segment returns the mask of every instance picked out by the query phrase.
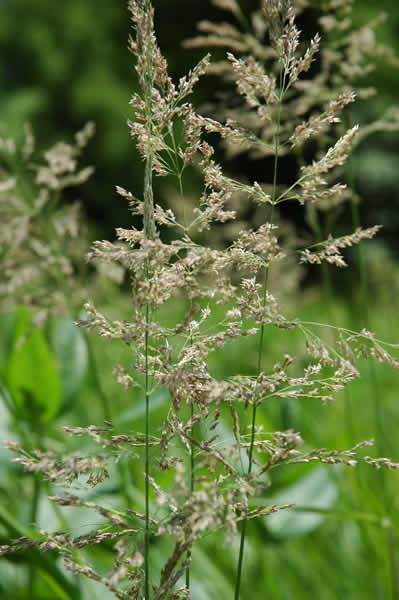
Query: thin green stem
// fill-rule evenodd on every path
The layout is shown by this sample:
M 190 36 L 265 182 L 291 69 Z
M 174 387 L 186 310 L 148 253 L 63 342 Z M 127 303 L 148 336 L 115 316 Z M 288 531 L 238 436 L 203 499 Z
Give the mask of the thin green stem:
M 150 570 L 149 566 L 150 550 L 150 400 L 151 392 L 150 388 L 149 361 L 149 349 L 150 341 L 149 337 L 150 317 L 150 305 L 147 301 L 145 308 L 145 338 L 144 342 L 145 364 L 145 522 L 144 545 L 144 569 L 145 575 L 144 580 L 145 600 L 150 600 Z M 153 217 L 153 199 L 152 176 L 152 161 L 149 157 L 146 162 L 144 186 L 144 234 L 147 240 L 155 238 L 155 225 Z M 148 263 L 145 274 L 146 279 L 149 279 Z
M 145 53 L 145 68 L 141 81 L 146 107 L 145 113 L 148 142 L 145 165 L 143 200 L 144 200 L 143 213 L 143 230 L 145 239 L 153 241 L 156 237 L 156 228 L 154 216 L 153 169 L 154 150 L 152 146 L 153 124 L 153 102 L 154 72 L 153 12 L 150 0 L 145 0 L 143 7 L 145 16 L 148 20 L 146 24 L 147 29 L 145 33 L 146 38 L 143 43 L 143 49 Z M 150 600 L 150 568 L 149 564 L 150 556 L 150 399 L 151 393 L 150 389 L 149 356 L 150 336 L 149 332 L 150 322 L 150 305 L 148 301 L 145 306 L 145 327 L 144 342 L 145 364 L 145 521 L 144 544 L 144 600 Z M 144 278 L 149 279 L 149 265 L 147 260 Z
M 149 364 L 148 359 L 149 337 L 149 306 L 147 303 L 145 314 L 146 325 L 145 334 L 145 529 L 144 552 L 145 582 L 145 599 L 149 600 L 150 596 L 149 575 L 149 548 L 150 526 L 150 517 L 149 494 L 150 483 L 149 482 L 150 473 L 149 438 L 150 427 L 149 406 L 150 401 L 149 382 Z
M 282 85 L 279 101 L 277 124 L 274 139 L 274 163 L 273 176 L 272 205 L 270 221 L 273 225 L 274 219 L 274 210 L 276 198 L 279 151 L 279 144 L 281 121 L 281 115 L 283 92 L 284 88 Z M 241 585 L 245 548 L 248 518 L 246 513 L 242 521 L 238 561 L 234 596 L 235 600 L 240 600 L 240 595 Z M 248 460 L 248 467 L 247 474 L 251 475 L 253 467 L 253 457 L 255 444 L 256 430 L 257 406 L 257 401 L 255 397 L 253 405 L 251 424 L 251 433 Z M 259 376 L 262 368 L 265 327 L 264 323 L 262 323 L 260 331 L 257 368 L 257 375 Z M 266 305 L 269 277 L 269 265 L 264 266 L 264 276 L 262 305 L 264 309 Z
M 39 477 L 36 473 L 33 476 L 33 492 L 31 509 L 30 518 L 30 526 L 35 527 L 36 523 L 40 497 L 41 491 L 41 482 Z M 36 565 L 31 564 L 29 568 L 29 583 L 28 587 L 29 591 L 29 598 L 34 598 L 34 591 L 36 575 Z
M 195 465 L 194 446 L 191 440 L 190 445 L 190 494 L 192 495 L 194 491 L 195 487 Z M 190 590 L 190 575 L 191 577 L 190 569 L 189 565 L 186 570 L 185 582 L 187 590 Z M 190 405 L 190 413 L 191 421 L 193 424 L 194 412 L 194 406 L 192 402 Z M 187 553 L 187 559 L 191 560 L 192 553 L 190 549 Z M 195 433 L 193 431 L 194 427 L 192 423 L 191 430 L 191 439 Z
M 195 413 L 194 405 L 191 400 L 190 407 L 191 430 L 190 433 L 190 467 L 189 465 L 190 473 L 189 475 L 190 479 L 190 494 L 192 497 L 195 487 L 195 467 L 194 444 L 194 425 L 193 421 Z M 189 549 L 187 553 L 187 559 L 190 561 L 186 570 L 185 578 L 185 582 L 187 590 L 190 590 L 190 586 L 191 572 L 190 568 L 192 555 L 192 551 Z M 191 299 L 190 306 L 190 312 L 191 312 L 193 304 Z M 192 337 L 190 334 L 190 345 L 192 345 Z

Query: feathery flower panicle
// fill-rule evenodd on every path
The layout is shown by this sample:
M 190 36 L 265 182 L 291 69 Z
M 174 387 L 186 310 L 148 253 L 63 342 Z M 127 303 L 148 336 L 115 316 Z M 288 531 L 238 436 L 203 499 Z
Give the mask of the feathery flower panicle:
M 358 126 L 355 126 L 344 134 L 323 156 L 309 165 L 305 165 L 301 167 L 302 176 L 289 189 L 287 193 L 283 193 L 281 198 L 297 199 L 302 204 L 329 202 L 334 199 L 343 195 L 347 190 L 346 184 L 338 183 L 329 186 L 328 175 L 332 172 L 345 163 L 351 151 L 358 132 Z
M 315 57 L 319 50 L 320 40 L 319 34 L 316 34 L 303 56 L 298 56 L 298 51 L 300 40 L 300 32 L 297 28 L 295 22 L 295 12 L 292 4 L 290 0 L 264 0 L 263 7 L 270 30 L 271 40 L 275 46 L 278 58 L 283 67 L 283 88 L 287 89 L 296 82 L 301 74 L 308 71 Z
M 330 125 L 342 122 L 339 115 L 346 106 L 354 102 L 356 97 L 354 92 L 348 92 L 343 94 L 337 99 L 330 102 L 325 113 L 311 117 L 307 122 L 302 123 L 296 127 L 290 139 L 292 146 L 294 147 L 302 144 L 310 138 L 322 134 L 328 129 Z
M 341 253 L 343 249 L 348 248 L 359 243 L 363 240 L 373 238 L 381 228 L 381 226 L 375 226 L 367 229 L 358 228 L 351 234 L 335 239 L 330 236 L 326 241 L 313 246 L 314 250 L 307 249 L 301 252 L 301 262 L 312 264 L 320 264 L 324 261 L 339 267 L 346 267 L 347 265 Z
M 311 165 L 303 167 L 302 171 L 305 177 L 312 177 L 325 174 L 329 171 L 338 166 L 342 166 L 345 162 L 350 152 L 359 127 L 356 125 L 337 141 L 335 145 L 329 149 L 325 155 L 319 161 L 314 161 Z
M 276 84 L 273 78 L 269 77 L 264 71 L 262 66 L 255 61 L 253 57 L 249 57 L 244 60 L 236 58 L 232 53 L 228 53 L 227 57 L 231 63 L 233 71 L 235 75 L 239 92 L 245 97 L 250 107 L 255 108 L 261 105 L 261 101 L 268 103 L 276 101 Z

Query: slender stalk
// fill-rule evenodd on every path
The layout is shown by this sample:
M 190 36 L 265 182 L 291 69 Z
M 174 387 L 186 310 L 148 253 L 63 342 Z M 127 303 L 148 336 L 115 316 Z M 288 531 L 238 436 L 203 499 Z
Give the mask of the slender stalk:
M 277 181 L 278 167 L 281 119 L 282 102 L 284 90 L 284 86 L 282 84 L 279 100 L 277 123 L 274 138 L 274 147 L 275 145 L 273 176 L 272 203 L 270 221 L 273 225 L 274 219 L 274 210 L 277 197 Z M 234 596 L 235 600 L 240 600 L 240 593 L 242 576 L 248 518 L 245 513 L 242 521 L 238 561 Z M 256 432 L 257 402 L 255 398 L 253 403 L 251 425 L 251 429 L 247 475 L 251 475 L 253 467 L 253 460 Z M 257 375 L 259 376 L 262 368 L 265 331 L 265 326 L 262 322 L 260 333 L 258 350 Z M 264 276 L 262 305 L 264 309 L 266 305 L 269 277 L 269 266 L 264 266 Z
M 194 450 L 194 446 L 192 442 L 190 442 L 190 494 L 192 495 L 194 491 L 195 487 L 195 463 Z M 187 590 L 190 590 L 190 566 L 188 566 L 186 570 L 185 582 Z M 192 421 L 194 417 L 194 406 L 192 402 L 190 408 L 190 416 Z M 187 559 L 191 559 L 192 554 L 190 550 L 187 553 Z M 193 425 L 191 431 L 191 438 L 193 435 Z
M 191 421 L 190 442 L 190 456 L 189 475 L 190 495 L 192 495 L 194 491 L 195 487 L 195 467 L 194 444 L 193 440 L 194 432 L 194 426 L 193 421 L 195 413 L 195 408 L 192 401 L 190 404 L 190 417 Z M 191 570 L 190 570 L 192 554 L 191 550 L 188 550 L 187 553 L 188 566 L 186 570 L 185 577 L 185 584 L 188 591 L 190 591 Z M 183 194 L 182 181 L 180 176 L 179 180 L 180 188 L 180 192 L 182 196 Z M 185 227 L 187 226 L 186 219 L 186 214 L 184 211 L 184 221 Z M 191 299 L 190 306 L 190 313 L 194 305 L 193 304 Z M 190 345 L 192 345 L 192 337 L 190 334 Z M 184 210 L 185 212 L 185 205 Z
M 37 514 L 38 510 L 41 491 L 41 482 L 39 477 L 36 473 L 33 476 L 33 492 L 31 509 L 30 518 L 30 525 L 35 526 L 37 518 Z M 31 564 L 29 568 L 29 583 L 28 587 L 29 591 L 29 598 L 33 598 L 34 594 L 36 567 L 34 564 Z
M 150 430 L 149 407 L 150 402 L 149 381 L 148 347 L 149 345 L 149 307 L 147 303 L 145 314 L 146 323 L 145 340 L 145 529 L 144 552 L 145 584 L 145 599 L 148 600 L 150 598 L 149 583 L 149 547 L 150 525 L 149 486 L 150 457 L 149 454 L 149 434 Z
M 146 22 L 143 37 L 139 46 L 144 53 L 144 68 L 140 78 L 140 82 L 143 92 L 146 108 L 145 113 L 148 138 L 148 145 L 146 153 L 143 198 L 144 202 L 143 211 L 143 227 L 145 240 L 153 240 L 156 236 L 156 229 L 154 215 L 153 170 L 153 150 L 152 146 L 153 114 L 153 101 L 154 73 L 153 56 L 154 52 L 153 31 L 153 10 L 150 0 L 144 0 L 143 5 Z M 150 466 L 150 370 L 149 359 L 150 337 L 149 333 L 151 313 L 148 301 L 145 306 L 145 337 L 144 342 L 145 364 L 145 521 L 144 544 L 144 600 L 150 600 Z M 147 261 L 144 277 L 149 278 L 149 266 Z
M 149 331 L 150 323 L 150 306 L 148 302 L 145 307 L 145 338 L 144 342 L 145 364 L 145 523 L 144 546 L 144 569 L 145 575 L 144 580 L 145 600 L 150 600 L 150 578 L 149 574 L 150 542 L 150 395 L 151 397 L 150 384 L 149 349 L 150 341 Z M 153 198 L 152 175 L 152 161 L 149 157 L 146 161 L 144 187 L 144 232 L 146 239 L 153 239 L 155 236 L 155 227 L 153 215 Z M 147 280 L 149 276 L 147 264 L 146 273 Z

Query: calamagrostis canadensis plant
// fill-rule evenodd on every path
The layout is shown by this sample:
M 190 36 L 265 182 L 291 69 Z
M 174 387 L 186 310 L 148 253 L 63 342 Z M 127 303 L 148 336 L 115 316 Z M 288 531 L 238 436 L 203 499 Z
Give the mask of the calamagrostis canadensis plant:
M 257 422 L 257 413 L 265 403 L 309 400 L 326 403 L 359 376 L 355 363 L 365 355 L 397 367 L 396 347 L 383 343 L 371 331 L 353 331 L 328 324 L 305 321 L 287 314 L 269 285 L 269 270 L 288 259 L 279 241 L 276 213 L 282 203 L 296 201 L 305 206 L 344 193 L 346 187 L 338 182 L 330 186 L 327 178 L 345 163 L 358 132 L 354 126 L 312 163 L 303 165 L 298 180 L 288 188 L 279 184 L 279 157 L 302 138 L 319 134 L 353 97 L 350 91 L 324 114 L 290 130 L 283 119 L 293 89 L 315 59 L 321 42 L 317 34 L 302 53 L 293 7 L 287 0 L 265 0 L 263 8 L 271 42 L 267 50 L 276 65 L 267 72 L 254 55 L 238 59 L 232 52 L 227 57 L 239 91 L 256 123 L 264 122 L 271 134 L 271 141 L 234 122 L 220 123 L 197 114 L 188 97 L 210 64 L 207 56 L 186 76 L 173 83 L 155 37 L 151 1 L 133 0 L 129 4 L 136 35 L 129 45 L 136 58 L 140 92 L 131 99 L 135 117 L 129 125 L 144 162 L 144 182 L 142 199 L 119 187 L 116 191 L 128 201 L 131 213 L 142 220 L 142 228 L 117 229 L 117 242 L 95 242 L 89 260 L 122 265 L 130 279 L 132 307 L 130 321 L 112 320 L 87 303 L 87 318 L 81 325 L 98 332 L 101 337 L 117 339 L 131 350 L 129 365 L 114 365 L 114 376 L 125 389 L 140 388 L 145 406 L 145 431 L 121 433 L 110 426 L 65 429 L 71 436 L 87 436 L 102 448 L 93 455 L 63 455 L 51 450 L 27 453 L 17 445 L 9 444 L 28 471 L 43 473 L 48 480 L 70 486 L 81 478 L 90 486 L 96 486 L 112 473 L 110 466 L 124 455 L 144 466 L 144 502 L 126 510 L 106 507 L 68 490 L 52 499 L 62 506 L 92 508 L 107 521 L 102 528 L 76 538 L 64 532 L 17 540 L 0 551 L 11 552 L 33 545 L 62 554 L 69 570 L 103 584 L 119 599 L 191 598 L 190 566 L 193 547 L 207 534 L 221 530 L 232 539 L 240 532 L 234 598 L 248 597 L 241 585 L 248 520 L 289 509 L 289 505 L 277 506 L 257 502 L 273 484 L 274 471 L 283 465 L 320 463 L 353 467 L 360 460 L 375 467 L 399 468 L 388 459 L 365 455 L 369 440 L 345 450 L 310 449 L 295 430 L 264 432 Z M 269 185 L 247 184 L 225 174 L 205 136 L 215 131 L 230 143 L 256 150 L 266 148 L 275 157 Z M 153 177 L 173 175 L 180 181 L 191 162 L 203 173 L 204 188 L 192 217 L 180 221 L 174 211 L 162 207 L 154 200 Z M 236 219 L 230 204 L 236 191 L 245 196 L 263 213 L 263 223 L 256 228 L 241 231 L 224 249 L 200 243 L 202 232 Z M 375 235 L 377 227 L 341 237 L 290 249 L 298 262 L 344 264 L 343 249 Z M 216 377 L 210 365 L 214 351 L 229 353 L 229 346 L 251 335 L 258 346 L 255 373 L 238 372 L 224 380 Z M 99 573 L 76 556 L 72 550 L 106 542 L 115 546 L 115 560 L 109 573 Z M 269 330 L 276 328 L 286 333 L 287 351 L 275 365 L 268 362 L 264 347 Z M 160 429 L 152 427 L 149 410 L 157 388 L 168 392 L 169 406 Z M 172 322 L 162 320 L 162 306 L 175 303 L 177 298 L 187 300 L 186 314 Z M 170 551 L 159 573 L 155 570 L 151 549 L 158 538 L 166 541 Z M 291 331 L 300 332 L 307 360 L 305 368 L 289 352 Z M 335 342 L 322 340 L 325 328 L 336 332 Z

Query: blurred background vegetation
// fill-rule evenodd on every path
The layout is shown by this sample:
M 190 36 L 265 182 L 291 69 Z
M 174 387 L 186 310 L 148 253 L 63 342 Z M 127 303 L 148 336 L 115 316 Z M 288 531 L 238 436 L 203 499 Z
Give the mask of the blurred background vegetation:
M 126 206 L 114 192 L 116 183 L 139 194 L 142 186 L 142 165 L 130 139 L 126 122 L 130 115 L 128 102 L 135 88 L 134 66 L 126 48 L 130 24 L 123 0 L 70 0 L 58 4 L 51 0 L 0 0 L 0 115 L 0 135 L 22 138 L 23 124 L 30 121 L 43 146 L 68 138 L 88 120 L 96 121 L 96 138 L 88 147 L 86 163 L 95 165 L 96 173 L 79 191 L 94 237 L 113 238 L 113 228 L 127 222 Z M 355 472 L 302 468 L 280 474 L 273 483 L 273 502 L 297 501 L 298 510 L 252 525 L 245 579 L 243 600 L 319 598 L 326 600 L 399 598 L 398 475 L 383 475 L 361 468 Z M 347 284 L 326 301 L 322 286 L 307 286 L 297 303 L 299 311 L 317 321 L 332 320 L 357 329 L 366 325 L 391 342 L 398 340 L 397 301 L 399 289 L 399 134 L 377 133 L 358 146 L 351 162 L 351 178 L 361 199 L 361 220 L 365 225 L 381 223 L 385 232 L 363 250 L 368 274 L 368 307 L 363 306 L 357 267 L 352 265 L 345 274 Z M 14 360 L 12 380 L 19 368 L 39 372 L 62 390 L 58 407 L 46 407 L 50 415 L 43 434 L 57 444 L 64 443 L 60 431 L 61 423 L 100 423 L 110 413 L 119 429 L 142 428 L 143 412 L 138 398 L 127 398 L 107 374 L 109 364 L 130 360 L 121 348 L 94 340 L 90 346 L 65 320 L 55 321 L 36 343 L 43 351 L 28 358 L 10 357 L 16 315 L 1 320 L 1 376 Z M 373 368 L 364 363 L 364 377 L 331 408 L 312 405 L 287 406 L 283 412 L 269 408 L 261 417 L 264 427 L 295 427 L 314 446 L 341 447 L 378 435 L 380 450 L 398 460 L 399 382 L 397 374 L 384 367 Z M 1 562 L 0 573 L 0 598 L 40 600 L 108 598 L 107 593 L 97 587 L 83 589 L 65 577 L 58 562 L 33 552 Z M 28 533 L 34 513 L 43 528 L 58 527 L 58 518 L 46 499 L 46 489 L 41 490 L 40 504 L 32 514 L 31 498 L 36 494 L 35 482 L 10 463 L 9 454 L 0 453 L 0 541 Z M 227 18 L 206 0 L 155 0 L 159 41 L 174 77 L 183 75 L 202 53 L 181 49 L 183 40 L 195 34 L 198 20 Z M 193 600 L 228 600 L 233 594 L 235 547 L 226 547 L 221 539 L 208 539 L 194 555 Z M 378 88 L 379 93 L 353 110 L 353 120 L 367 124 L 399 101 L 399 69 L 381 60 L 367 82 Z M 383 10 L 388 16 L 379 31 L 381 41 L 399 54 L 399 3 L 395 0 L 356 0 L 355 17 L 358 24 L 366 22 Z M 256 348 L 249 344 L 231 349 L 228 362 L 216 355 L 213 368 L 222 376 L 237 370 L 253 370 Z M 129 298 L 121 296 L 111 284 L 100 284 L 97 293 L 103 307 L 118 319 L 129 315 Z M 29 425 L 12 420 L 5 400 L 1 405 L 1 437 L 30 439 Z M 278 360 L 287 349 L 277 333 L 269 339 L 270 361 Z M 214 93 L 211 77 L 202 82 L 195 100 L 198 105 Z M 101 490 L 106 502 L 117 504 L 121 489 L 111 484 Z M 128 498 L 142 499 L 140 470 L 136 471 L 137 486 L 125 490 Z M 106 549 L 93 552 L 90 557 L 100 569 L 108 560 Z M 73 533 L 86 532 L 88 515 L 73 520 Z M 158 196 L 167 203 L 172 183 L 159 185 Z M 317 24 L 311 13 L 301 26 L 311 32 Z M 38 574 L 35 586 L 28 584 L 32 565 Z M 250 12 L 259 3 L 247 0 L 240 5 Z M 153 406 L 155 412 L 165 404 L 167 398 L 159 397 Z M 185 183 L 195 192 L 195 178 Z M 345 217 L 350 229 L 350 213 Z
M 97 126 L 96 142 L 90 148 L 89 162 L 96 166 L 96 175 L 82 193 L 85 206 L 90 217 L 104 234 L 112 236 L 113 228 L 125 220 L 125 207 L 114 195 L 114 185 L 121 185 L 135 192 L 141 189 L 141 166 L 125 124 L 130 114 L 128 102 L 136 86 L 132 58 L 126 49 L 130 26 L 125 3 L 93 0 L 72 0 L 58 4 L 55 11 L 52 0 L 1 0 L 0 45 L 2 59 L 0 69 L 1 96 L 0 101 L 1 116 L 0 125 L 7 134 L 22 136 L 22 123 L 30 121 L 40 136 L 42 144 L 54 142 L 76 131 L 88 120 L 94 120 Z M 399 229 L 399 171 L 397 167 L 399 136 L 392 134 L 376 134 L 357 150 L 353 163 L 354 176 L 357 190 L 365 200 L 362 207 L 365 222 L 380 223 L 385 226 L 385 237 L 391 241 L 393 251 L 397 250 L 395 243 Z M 171 75 L 181 77 L 204 52 L 183 50 L 181 45 L 184 40 L 194 35 L 199 19 L 228 20 L 228 15 L 212 6 L 208 0 L 157 0 L 156 25 L 161 46 L 168 59 Z M 355 109 L 354 120 L 366 123 L 382 115 L 386 107 L 399 104 L 398 70 L 381 59 L 368 82 L 378 89 L 379 93 Z M 396 0 L 355 0 L 356 25 L 366 23 L 384 10 L 388 18 L 379 29 L 379 40 L 399 53 L 399 6 Z M 201 83 L 197 97 L 198 104 L 214 92 L 215 81 L 209 77 Z M 318 24 L 307 12 L 307 20 L 300 25 L 307 31 L 314 31 Z M 257 0 L 246 0 L 241 3 L 244 10 L 253 11 L 258 5 Z

